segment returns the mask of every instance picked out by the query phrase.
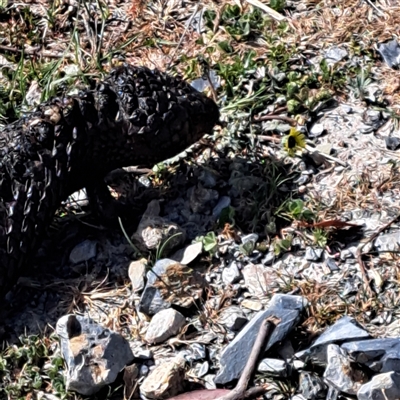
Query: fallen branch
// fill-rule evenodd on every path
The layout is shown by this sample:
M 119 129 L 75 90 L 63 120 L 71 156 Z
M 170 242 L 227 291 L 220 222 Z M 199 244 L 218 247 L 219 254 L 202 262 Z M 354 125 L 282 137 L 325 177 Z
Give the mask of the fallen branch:
M 246 389 L 252 374 L 256 366 L 259 355 L 264 345 L 267 336 L 270 336 L 272 330 L 280 320 L 275 317 L 269 317 L 263 321 L 261 325 L 256 339 L 251 352 L 241 376 L 235 388 L 227 394 L 218 398 L 217 400 L 241 400 L 245 398 Z M 267 386 L 263 387 L 266 393 L 268 388 Z
M 269 114 L 270 115 L 256 116 L 253 119 L 254 122 L 257 122 L 271 120 L 280 120 L 286 122 L 287 122 L 292 126 L 296 126 L 297 123 L 296 120 L 287 116 L 285 116 Z

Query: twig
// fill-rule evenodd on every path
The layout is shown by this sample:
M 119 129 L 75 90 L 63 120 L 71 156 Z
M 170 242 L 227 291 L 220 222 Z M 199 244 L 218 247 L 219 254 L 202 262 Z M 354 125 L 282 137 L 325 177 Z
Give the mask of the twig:
M 292 118 L 286 116 L 274 115 L 268 114 L 270 115 L 266 115 L 258 117 L 254 117 L 252 121 L 257 122 L 269 120 L 279 120 L 287 122 L 292 126 L 296 126 L 297 122 Z
M 400 220 L 400 214 L 379 229 L 357 248 L 356 254 L 357 258 L 357 262 L 359 263 L 360 269 L 366 290 L 367 290 L 369 295 L 372 295 L 372 290 L 369 284 L 371 282 L 369 282 L 365 265 L 362 259 L 362 250 L 366 245 L 374 240 L 384 231 L 388 228 L 394 223 Z
M 248 385 L 249 381 L 254 370 L 261 350 L 265 342 L 267 336 L 271 335 L 271 330 L 281 321 L 277 318 L 272 316 L 264 320 L 261 325 L 257 336 L 249 357 L 247 361 L 246 365 L 238 382 L 236 386 L 232 391 L 227 394 L 216 399 L 217 400 L 241 400 L 245 398 L 246 389 Z
M 347 168 L 348 164 L 339 159 L 330 155 L 323 153 L 322 153 L 315 148 L 308 145 L 305 146 L 306 150 L 311 153 L 316 152 L 322 156 L 323 157 L 331 161 L 333 161 L 340 165 Z
M 174 58 L 176 53 L 181 45 L 188 29 L 190 26 L 192 21 L 197 13 L 199 6 L 198 4 L 197 4 L 185 27 L 184 31 L 178 43 L 171 56 L 170 55 L 170 60 L 166 68 L 166 70 L 169 70 Z
M 281 143 L 282 139 L 278 137 L 263 135 L 257 135 L 257 139 L 261 141 L 264 141 L 278 143 L 278 144 Z M 254 137 L 254 135 L 252 134 L 246 134 L 247 137 Z
M 27 55 L 32 56 L 39 56 L 58 59 L 64 57 L 69 59 L 73 59 L 73 55 L 69 54 L 59 53 L 52 52 L 47 50 L 40 50 L 40 47 L 38 46 L 28 49 L 21 49 L 14 47 L 4 45 L 0 45 L 0 51 L 7 52 L 9 52 Z
M 268 384 L 265 384 L 261 386 L 257 386 L 249 389 L 244 393 L 244 399 L 248 400 L 251 399 L 255 398 L 264 394 L 268 391 L 270 387 Z

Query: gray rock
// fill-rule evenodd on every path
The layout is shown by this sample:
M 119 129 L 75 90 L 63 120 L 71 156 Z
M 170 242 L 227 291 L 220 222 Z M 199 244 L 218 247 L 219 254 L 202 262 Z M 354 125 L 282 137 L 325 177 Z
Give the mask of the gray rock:
M 197 378 L 200 378 L 204 376 L 208 373 L 209 369 L 209 362 L 207 361 L 202 362 L 204 363 L 197 363 L 195 366 L 192 370 Z
M 269 375 L 279 377 L 287 377 L 288 375 L 288 367 L 287 363 L 283 360 L 268 358 L 266 358 L 262 360 L 261 361 L 257 368 L 258 372 L 266 373 Z
M 203 169 L 200 174 L 198 180 L 205 186 L 203 187 L 211 188 L 215 187 L 217 183 L 217 173 L 208 169 Z
M 211 189 L 205 188 L 200 185 L 196 187 L 191 189 L 189 198 L 191 210 L 195 213 L 204 213 L 208 211 L 213 209 L 217 203 L 219 195 L 218 191 Z
M 330 257 L 326 257 L 325 261 L 324 261 L 326 266 L 328 267 L 331 272 L 338 271 L 339 269 L 339 268 L 334 258 Z
M 396 400 L 400 398 L 400 374 L 395 372 L 386 372 L 388 373 L 380 374 L 375 376 L 368 382 L 361 386 L 358 391 L 357 396 L 358 400 Z
M 375 247 L 380 251 L 398 251 L 400 247 L 399 245 L 400 241 L 400 232 L 396 232 L 394 233 L 390 233 L 382 235 L 379 236 L 375 241 Z
M 253 233 L 251 234 L 249 234 L 242 237 L 241 240 L 242 244 L 252 243 L 254 245 L 256 244 L 259 238 L 259 236 L 257 234 Z
M 306 371 L 300 372 L 299 383 L 299 388 L 304 398 L 312 400 L 323 398 L 326 396 L 327 388 L 326 384 L 323 382 L 322 378 L 315 374 Z
M 346 49 L 335 46 L 330 47 L 325 53 L 325 57 L 327 62 L 330 63 L 335 63 L 340 61 L 349 55 Z
M 187 362 L 191 362 L 201 360 L 205 358 L 206 356 L 206 349 L 205 345 L 197 343 L 195 343 L 191 345 L 186 349 L 179 352 L 179 355 L 183 357 Z
M 217 205 L 213 208 L 212 215 L 214 218 L 218 218 L 220 215 L 223 209 L 224 209 L 230 206 L 231 202 L 231 201 L 230 197 L 226 196 L 222 196 L 218 201 Z
M 151 360 L 154 356 L 152 351 L 148 349 L 143 349 L 138 349 L 137 350 L 133 352 L 135 358 L 138 358 L 144 360 Z
M 385 137 L 385 140 L 386 148 L 393 151 L 397 150 L 400 146 L 400 138 L 396 137 Z
M 327 366 L 324 373 L 324 379 L 327 384 L 335 388 L 336 390 L 344 392 L 348 394 L 355 395 L 361 386 L 362 383 L 354 380 L 356 373 L 351 365 L 350 360 L 346 351 L 342 349 L 337 345 L 333 344 L 329 344 L 327 347 Z
M 236 306 L 231 306 L 224 309 L 221 313 L 217 321 L 228 329 L 233 331 L 237 331 L 241 329 L 248 321 L 244 313 L 240 307 Z
M 354 318 L 346 316 L 339 319 L 335 324 L 330 327 L 305 351 L 296 354 L 296 356 L 303 359 L 310 357 L 320 362 L 326 362 L 326 345 L 333 343 L 342 343 L 346 341 L 357 339 L 367 339 L 371 337 L 368 333 L 358 325 Z
M 232 261 L 229 266 L 224 268 L 222 272 L 222 278 L 223 282 L 227 285 L 232 284 L 236 282 L 241 279 L 241 274 L 238 267 L 236 262 Z
M 78 264 L 84 262 L 85 262 L 97 256 L 97 242 L 89 240 L 86 240 L 81 243 L 75 246 L 71 252 L 69 258 L 70 262 L 74 264 Z
M 395 38 L 393 40 L 383 43 L 378 44 L 377 50 L 381 55 L 384 60 L 390 68 L 396 67 L 400 65 L 400 46 Z
M 135 232 L 132 236 L 132 241 L 140 250 L 145 251 L 159 249 L 162 244 L 163 251 L 163 255 L 170 253 L 174 249 L 181 246 L 184 242 L 186 237 L 186 231 L 177 224 L 159 216 L 160 210 L 160 205 L 158 200 L 152 200 L 148 205 L 146 210 L 141 219 Z
M 308 261 L 319 261 L 321 258 L 323 253 L 323 249 L 319 248 L 308 247 L 306 248 L 305 259 Z
M 140 312 L 144 313 L 148 315 L 153 315 L 162 310 L 169 308 L 171 304 L 163 299 L 159 290 L 154 285 L 158 278 L 159 277 L 166 273 L 169 266 L 176 264 L 176 261 L 169 259 L 162 259 L 157 261 L 153 268 L 147 273 L 147 283 L 140 300 L 138 308 Z
M 343 343 L 341 347 L 346 350 L 355 362 L 368 365 L 372 369 L 377 372 L 386 372 L 391 371 L 400 372 L 400 338 L 384 338 L 380 339 L 374 339 L 356 342 Z
M 177 311 L 173 309 L 166 309 L 160 311 L 154 315 L 148 327 L 145 337 L 146 342 L 152 344 L 159 343 L 163 342 L 172 336 L 176 335 L 179 331 L 185 324 L 185 318 L 182 314 Z
M 61 352 L 68 366 L 66 384 L 68 390 L 72 390 L 87 396 L 94 394 L 104 386 L 114 382 L 118 374 L 126 365 L 132 361 L 134 357 L 128 342 L 119 334 L 101 326 L 93 322 L 91 319 L 70 314 L 59 319 L 56 326 L 56 331 L 60 338 L 61 342 Z
M 276 255 L 273 251 L 269 251 L 261 261 L 264 265 L 266 264 L 270 264 L 276 259 Z
M 242 372 L 249 356 L 259 330 L 261 324 L 267 317 L 274 316 L 281 319 L 281 321 L 274 330 L 265 347 L 265 352 L 275 344 L 282 341 L 297 323 L 304 308 L 305 304 L 304 298 L 300 296 L 296 296 L 277 294 L 272 298 L 268 309 L 257 313 L 227 347 L 223 351 L 221 355 L 219 372 L 215 379 L 215 383 L 220 384 L 224 384 L 238 378 Z

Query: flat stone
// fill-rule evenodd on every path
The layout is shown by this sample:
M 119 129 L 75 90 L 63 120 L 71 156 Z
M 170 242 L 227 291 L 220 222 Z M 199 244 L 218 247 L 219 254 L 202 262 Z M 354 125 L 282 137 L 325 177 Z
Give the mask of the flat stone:
M 245 244 L 250 243 L 254 245 L 256 244 L 259 238 L 259 235 L 255 234 L 256 233 L 252 233 L 247 235 L 246 235 L 241 238 L 242 245 L 243 244 Z
M 245 285 L 249 292 L 257 296 L 265 295 L 268 291 L 269 286 L 271 282 L 267 275 L 267 272 L 265 268 L 262 264 L 248 264 L 243 268 L 242 273 L 245 281 Z
M 396 137 L 385 137 L 385 140 L 386 148 L 389 150 L 395 151 L 396 150 L 400 147 L 400 138 Z
M 305 258 L 306 260 L 311 261 L 319 261 L 321 258 L 323 253 L 323 249 L 319 248 L 307 247 L 306 249 Z
M 146 342 L 152 344 L 159 343 L 163 342 L 172 336 L 176 335 L 179 331 L 185 324 L 185 318 L 182 314 L 177 311 L 173 309 L 160 310 L 156 315 L 154 315 L 148 327 L 145 337 Z
M 310 357 L 321 362 L 326 362 L 326 345 L 333 343 L 341 343 L 356 339 L 360 340 L 367 339 L 371 337 L 368 332 L 361 328 L 353 317 L 345 316 L 341 318 L 333 325 L 324 331 L 318 339 L 305 351 L 295 354 L 299 357 L 304 358 Z
M 194 343 L 187 348 L 179 352 L 179 355 L 183 357 L 188 362 L 198 361 L 203 359 L 206 358 L 207 353 L 205 345 L 197 343 Z
M 356 342 L 343 343 L 341 347 L 348 352 L 355 362 L 368 365 L 372 369 L 377 372 L 387 372 L 391 371 L 400 372 L 400 338 L 383 338 L 379 339 L 374 339 Z
M 288 366 L 286 362 L 284 360 L 268 358 L 266 358 L 260 361 L 257 369 L 259 373 L 260 372 L 266 373 L 269 375 L 279 377 L 287 377 L 288 375 Z
M 356 381 L 354 378 L 358 375 L 351 363 L 347 352 L 342 349 L 337 345 L 333 344 L 329 344 L 327 347 L 327 366 L 324 373 L 324 380 L 329 386 L 333 386 L 336 390 L 344 392 L 348 394 L 355 395 L 364 382 Z M 360 377 L 362 376 L 360 372 Z
M 382 374 L 376 375 L 368 382 L 361 386 L 357 394 L 357 400 L 395 400 L 400 398 L 400 374 L 396 372 L 388 372 Z
M 219 372 L 215 379 L 215 383 L 220 384 L 224 384 L 238 378 L 242 372 L 247 361 L 259 330 L 261 324 L 266 318 L 274 316 L 282 320 L 273 331 L 265 347 L 265 352 L 275 344 L 284 340 L 287 335 L 297 323 L 304 308 L 305 304 L 305 299 L 300 296 L 277 294 L 272 298 L 268 309 L 257 313 L 239 333 L 229 345 L 225 347 L 221 355 Z
M 185 361 L 182 357 L 178 356 L 171 360 L 162 362 L 160 365 L 156 366 L 144 380 L 139 388 L 142 395 L 149 399 L 157 399 L 173 397 L 183 390 L 185 373 Z
M 75 246 L 72 250 L 69 257 L 70 262 L 74 264 L 78 264 L 84 262 L 85 262 L 97 256 L 97 242 L 89 240 L 86 240 L 81 243 Z
M 313 125 L 310 130 L 310 137 L 316 137 L 320 136 L 324 133 L 325 129 L 323 125 L 324 124 L 321 124 L 317 123 Z
M 325 398 L 327 390 L 327 386 L 324 382 L 322 378 L 316 374 L 305 371 L 300 373 L 299 382 L 299 388 L 304 398 L 309 399 L 314 399 Z
M 241 274 L 238 267 L 236 262 L 232 261 L 229 266 L 225 267 L 222 272 L 222 279 L 224 283 L 228 285 L 236 282 L 241 279 Z
M 400 46 L 396 39 L 394 39 L 383 43 L 379 43 L 377 47 L 378 52 L 379 52 L 386 63 L 390 68 L 397 67 L 399 64 L 400 50 Z
M 220 215 L 223 209 L 224 209 L 230 206 L 231 202 L 231 201 L 230 197 L 226 196 L 222 196 L 218 201 L 217 205 L 214 208 L 212 212 L 212 216 L 217 219 Z
M 62 355 L 68 366 L 66 376 L 66 386 L 68 390 L 75 391 L 86 396 L 92 395 L 106 385 L 113 383 L 119 373 L 126 365 L 132 361 L 134 357 L 128 342 L 119 334 L 101 326 L 92 321 L 91 319 L 70 314 L 62 317 L 58 320 L 56 327 L 56 331 L 60 338 Z
M 400 247 L 399 245 L 400 239 L 400 232 L 393 232 L 395 233 L 390 233 L 381 235 L 375 240 L 374 244 L 378 251 L 398 251 Z
M 147 265 L 147 261 L 144 258 L 136 261 L 132 261 L 129 266 L 128 274 L 132 284 L 132 290 L 135 292 L 139 291 L 143 289 L 145 285 L 145 277 Z
M 161 259 L 156 262 L 152 269 L 148 271 L 147 276 L 147 283 L 145 288 L 143 292 L 139 303 L 138 310 L 143 313 L 149 315 L 153 315 L 162 310 L 170 307 L 171 303 L 164 300 L 158 288 L 157 289 L 154 285 L 158 278 L 166 273 L 169 266 L 176 264 L 176 260 L 166 259 Z
M 332 47 L 325 51 L 325 57 L 328 63 L 335 63 L 340 61 L 349 55 L 346 49 L 335 46 L 332 46 Z
M 240 307 L 236 306 L 230 306 L 230 307 L 223 309 L 217 321 L 228 329 L 233 331 L 237 331 L 241 329 L 248 321 L 248 320 Z
M 256 300 L 246 299 L 245 299 L 241 302 L 241 306 L 248 309 L 255 311 L 259 311 L 262 310 L 263 306 L 261 302 Z
M 186 265 L 190 263 L 196 259 L 202 252 L 203 248 L 203 246 L 202 242 L 197 242 L 188 246 L 183 249 L 177 251 L 174 255 L 170 257 L 171 259 L 175 260 L 184 265 Z

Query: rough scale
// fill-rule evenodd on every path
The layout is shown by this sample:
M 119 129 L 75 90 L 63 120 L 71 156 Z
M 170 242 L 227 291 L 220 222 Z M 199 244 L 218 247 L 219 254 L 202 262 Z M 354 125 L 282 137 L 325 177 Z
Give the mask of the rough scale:
M 6 127 L 0 134 L 0 298 L 4 296 L 16 282 L 28 260 L 37 247 L 61 202 L 75 191 L 85 187 L 93 193 L 105 186 L 104 176 L 114 169 L 132 165 L 151 166 L 177 154 L 198 140 L 206 133 L 210 133 L 219 119 L 219 112 L 215 103 L 179 78 L 174 78 L 155 70 L 125 65 L 113 71 L 95 90 L 82 93 L 78 96 L 55 98 L 41 105 L 29 115 Z

